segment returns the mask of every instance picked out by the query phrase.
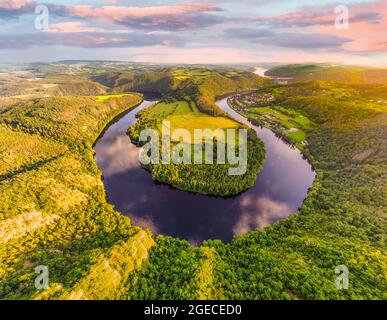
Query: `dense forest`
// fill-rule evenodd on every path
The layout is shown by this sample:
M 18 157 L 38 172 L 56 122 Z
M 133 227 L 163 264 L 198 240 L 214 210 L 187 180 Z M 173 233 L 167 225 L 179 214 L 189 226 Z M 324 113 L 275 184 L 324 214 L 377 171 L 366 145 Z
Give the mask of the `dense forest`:
M 212 299 L 385 299 L 386 267 L 386 153 L 386 87 L 378 85 L 351 85 L 343 83 L 314 82 L 283 87 L 274 87 L 262 90 L 262 95 L 272 91 L 278 95 L 275 102 L 288 110 L 301 113 L 315 124 L 306 130 L 308 143 L 304 150 L 318 173 L 318 178 L 299 212 L 284 220 L 267 227 L 262 231 L 257 230 L 235 238 L 229 244 L 208 240 L 200 248 L 193 248 L 186 242 L 168 237 L 158 237 L 156 241 L 158 245 L 152 250 L 147 267 L 131 275 L 128 280 L 128 297 L 139 299 L 180 299 L 205 297 Z M 337 290 L 334 284 L 335 268 L 343 263 L 350 271 L 350 285 L 348 290 Z M 190 278 L 185 272 L 196 276 Z
M 118 250 L 125 250 L 125 258 L 123 263 L 132 268 L 140 266 L 142 255 L 137 260 L 138 250 L 127 248 L 133 242 L 148 248 L 153 242 L 149 235 L 130 224 L 130 220 L 114 210 L 106 201 L 100 173 L 93 158 L 92 144 L 108 122 L 121 112 L 137 105 L 143 99 L 137 93 L 118 97 L 112 96 L 102 101 L 97 97 L 49 97 L 2 107 L 0 119 L 0 151 L 1 157 L 0 190 L 1 199 L 0 208 L 0 298 L 33 298 L 37 293 L 34 284 L 35 275 L 34 266 L 43 264 L 49 267 L 52 284 L 51 291 L 44 293 L 52 298 L 65 298 L 73 293 L 73 287 L 88 274 L 98 271 L 98 263 L 106 256 L 106 260 Z M 119 269 L 123 277 L 129 269 L 124 272 Z
M 314 81 L 318 80 L 327 81 L 337 81 L 353 83 L 374 84 L 387 84 L 387 69 L 374 68 L 370 67 L 350 66 L 327 64 L 295 64 L 291 65 L 287 65 L 274 67 L 267 71 L 265 75 L 272 77 L 286 77 L 291 78 L 291 82 L 308 81 Z
M 386 185 L 387 87 L 383 84 L 324 81 L 314 81 L 277 86 L 258 78 L 252 87 L 248 80 L 257 78 L 244 68 L 240 71 L 222 68 L 211 75 L 208 71 L 178 67 L 163 72 L 174 75 L 169 77 L 164 105 L 158 112 L 188 125 L 196 115 L 187 117 L 187 113 L 201 114 L 201 122 L 217 114 L 212 107 L 215 97 L 238 90 L 239 96 L 230 103 L 237 111 L 283 135 L 302 131 L 302 136 L 290 136 L 311 162 L 317 173 L 317 178 L 302 206 L 297 213 L 264 229 L 237 236 L 229 243 L 209 239 L 195 248 L 185 240 L 162 235 L 155 237 L 151 232 L 132 225 L 130 219 L 118 212 L 107 202 L 100 171 L 94 160 L 92 146 L 107 124 L 119 114 L 138 105 L 142 100 L 142 94 L 130 93 L 131 85 L 121 91 L 113 78 L 105 82 L 106 75 L 133 71 L 124 65 L 94 63 L 82 68 L 63 62 L 57 65 L 37 64 L 29 68 L 43 79 L 30 82 L 21 77 L 16 77 L 24 86 L 21 93 L 5 79 L 2 84 L 7 90 L 0 102 L 0 248 L 0 299 L 323 299 L 386 299 L 387 265 L 386 242 Z M 41 291 L 35 288 L 35 268 L 40 265 L 48 266 L 50 271 L 50 288 Z M 349 271 L 349 289 L 339 290 L 335 286 L 335 267 L 345 265 Z M 85 88 L 71 85 L 62 88 L 61 97 L 56 90 L 68 78 L 69 84 L 74 77 L 90 80 Z M 164 67 L 135 66 L 136 70 L 159 74 Z M 170 91 L 170 81 L 177 79 L 179 89 Z M 241 92 L 249 88 L 259 90 L 246 96 Z M 37 91 L 27 91 L 41 82 Z M 144 85 L 148 83 L 148 76 L 144 74 Z M 225 78 L 237 80 L 231 85 Z M 109 95 L 97 96 L 106 90 Z M 128 93 L 114 95 L 111 91 Z M 202 96 L 205 102 L 195 101 Z

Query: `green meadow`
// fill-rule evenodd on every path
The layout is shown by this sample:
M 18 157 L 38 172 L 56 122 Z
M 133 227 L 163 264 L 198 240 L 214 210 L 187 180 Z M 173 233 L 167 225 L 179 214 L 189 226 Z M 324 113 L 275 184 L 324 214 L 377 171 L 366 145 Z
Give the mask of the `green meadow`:
M 279 133 L 286 138 L 291 142 L 295 144 L 299 144 L 306 140 L 307 136 L 304 130 L 311 127 L 312 123 L 308 118 L 302 115 L 298 112 L 294 110 L 290 110 L 282 107 L 278 105 L 274 105 L 269 107 L 257 107 L 248 109 L 247 116 L 252 119 L 257 123 L 263 124 L 269 127 L 275 131 Z

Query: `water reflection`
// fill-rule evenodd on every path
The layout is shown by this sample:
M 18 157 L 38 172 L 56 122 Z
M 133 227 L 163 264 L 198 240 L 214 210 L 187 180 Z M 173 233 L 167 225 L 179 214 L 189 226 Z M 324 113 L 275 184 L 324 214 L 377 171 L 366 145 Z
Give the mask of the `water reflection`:
M 187 239 L 193 244 L 197 244 L 206 239 L 219 239 L 227 242 L 235 235 L 243 234 L 250 230 L 263 227 L 286 217 L 297 210 L 306 196 L 315 176 L 309 163 L 304 159 L 299 151 L 293 148 L 277 137 L 270 130 L 252 126 L 266 145 L 266 160 L 253 188 L 234 198 L 223 199 L 193 194 L 176 190 L 164 185 L 155 184 L 152 180 L 150 174 L 143 170 L 138 163 L 138 149 L 130 141 L 126 133 L 128 126 L 136 121 L 135 113 L 154 103 L 150 101 L 144 101 L 138 108 L 125 115 L 117 122 L 110 126 L 96 144 L 95 148 L 96 154 L 95 158 L 104 176 L 104 184 L 110 203 L 114 204 L 116 209 L 129 216 L 135 224 L 150 228 L 157 234 L 164 234 Z M 233 116 L 247 123 L 245 119 L 228 107 L 225 99 L 217 103 Z
M 268 197 L 264 196 L 256 198 L 251 197 L 250 195 L 242 196 L 242 200 L 240 201 L 240 205 L 243 209 L 239 219 L 233 228 L 233 234 L 238 235 L 244 234 L 249 231 L 257 228 L 261 229 L 268 225 L 272 223 L 273 219 L 276 221 L 284 218 L 288 216 L 290 211 L 291 211 L 287 203 L 283 203 L 276 201 L 274 201 Z

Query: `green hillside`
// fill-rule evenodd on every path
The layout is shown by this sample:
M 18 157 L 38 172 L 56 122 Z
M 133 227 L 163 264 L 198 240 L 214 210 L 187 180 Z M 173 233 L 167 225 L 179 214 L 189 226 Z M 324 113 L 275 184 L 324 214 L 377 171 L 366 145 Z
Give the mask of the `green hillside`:
M 311 81 L 316 80 L 335 81 L 355 83 L 382 84 L 387 84 L 387 69 L 370 68 L 370 67 L 336 65 L 336 66 L 325 64 L 296 64 L 292 65 L 279 66 L 269 69 L 266 73 L 267 76 L 274 77 L 288 77 L 293 78 L 293 81 Z
M 165 95 L 172 95 L 184 100 L 187 99 L 191 100 L 196 104 L 200 111 L 213 115 L 224 115 L 223 111 L 216 106 L 214 102 L 216 98 L 233 92 L 249 90 L 257 88 L 269 81 L 248 71 L 231 70 L 222 68 L 188 67 L 174 68 L 161 68 L 158 70 L 148 70 L 138 69 L 130 71 L 120 72 L 110 72 L 93 77 L 91 79 L 109 87 L 112 92 L 128 92 L 132 91 L 147 92 L 154 92 Z
M 128 218 L 113 210 L 112 206 L 107 203 L 100 173 L 93 158 L 92 144 L 109 121 L 124 110 L 134 107 L 141 101 L 141 95 L 132 94 L 122 97 L 111 97 L 104 102 L 97 101 L 96 97 L 64 97 L 44 98 L 7 106 L 1 110 L 0 121 L 0 196 L 2 200 L 0 205 L 0 295 L 2 299 L 32 298 L 39 293 L 34 286 L 35 273 L 33 268 L 38 264 L 47 265 L 50 269 L 50 278 L 52 282 L 52 293 L 46 292 L 47 297 L 55 298 L 71 293 L 82 285 L 84 277 L 94 272 L 101 260 L 98 256 L 111 254 L 112 250 L 133 239 L 141 232 L 141 238 L 150 243 L 140 229 L 132 226 Z M 137 263 L 137 255 L 125 249 L 126 254 L 119 260 L 133 260 L 129 263 Z M 125 268 L 116 270 L 122 277 L 122 284 L 130 269 Z M 98 291 L 98 284 L 94 282 L 94 286 Z

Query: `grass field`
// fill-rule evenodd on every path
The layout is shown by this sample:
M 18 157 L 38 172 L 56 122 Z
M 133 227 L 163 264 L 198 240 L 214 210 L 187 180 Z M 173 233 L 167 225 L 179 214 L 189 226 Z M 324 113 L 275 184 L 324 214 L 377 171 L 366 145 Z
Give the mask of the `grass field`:
M 222 128 L 224 129 L 233 128 L 237 128 L 241 126 L 235 121 L 228 118 L 222 117 L 213 117 L 200 113 L 186 113 L 188 114 L 176 115 L 172 115 L 166 118 L 171 122 L 171 129 L 183 128 L 189 130 L 193 134 L 194 129 L 207 129 L 214 130 Z
M 183 128 L 189 131 L 193 137 L 194 129 L 208 129 L 213 130 L 220 129 L 237 128 L 240 126 L 237 122 L 225 117 L 212 117 L 198 111 L 196 107 L 193 103 L 190 104 L 185 101 L 170 102 L 172 103 L 164 102 L 158 103 L 146 110 L 140 112 L 139 114 L 143 120 L 150 122 L 156 123 L 156 126 L 161 132 L 162 120 L 169 120 L 171 124 L 171 130 Z
M 194 137 L 194 130 L 199 129 L 203 130 L 207 129 L 212 130 L 237 128 L 241 126 L 231 119 L 224 117 L 213 117 L 200 112 L 199 112 L 194 104 L 190 104 L 184 101 L 171 102 L 173 103 L 161 102 L 156 104 L 144 112 L 141 113 L 141 116 L 145 116 L 148 122 L 156 123 L 156 127 L 161 133 L 163 124 L 162 121 L 166 120 L 170 121 L 170 126 L 171 132 L 177 129 L 184 129 L 189 131 L 192 138 Z
M 193 79 L 194 83 L 199 84 L 211 74 L 211 72 L 207 70 L 203 69 L 195 69 L 191 68 L 189 69 L 179 69 L 173 70 L 172 75 L 176 80 L 183 81 L 189 79 Z
M 305 132 L 298 130 L 296 131 L 286 132 L 285 135 L 289 138 L 296 143 L 300 143 L 306 140 L 307 136 Z
M 193 112 L 192 111 L 192 110 L 187 102 L 183 101 L 179 101 L 171 103 L 161 102 L 156 104 L 148 109 L 148 115 L 150 118 L 157 119 L 165 118 L 172 115 L 182 115 Z
M 287 110 L 279 106 L 273 106 L 271 107 L 263 107 L 248 109 L 251 113 L 274 118 L 279 122 L 285 127 L 290 129 L 293 128 L 298 127 L 306 129 L 310 127 L 311 122 L 308 118 L 293 110 Z
M 248 109 L 248 116 L 253 119 L 261 123 L 263 123 L 269 126 L 289 139 L 294 143 L 298 144 L 306 140 L 307 136 L 304 130 L 309 129 L 313 125 L 311 121 L 306 117 L 302 115 L 298 112 L 294 110 L 284 108 L 278 105 L 274 105 L 269 107 L 260 107 L 252 108 Z
M 239 124 L 233 120 L 223 117 L 213 117 L 209 116 L 199 113 L 189 113 L 181 115 L 172 115 L 166 118 L 166 120 L 170 121 L 171 131 L 178 129 L 183 128 L 189 131 L 193 138 L 195 128 L 204 130 L 207 129 L 212 130 L 221 129 L 238 128 Z M 160 125 L 158 128 L 161 129 Z
M 99 102 L 106 102 L 110 100 L 112 98 L 121 98 L 129 95 L 127 94 L 116 94 L 112 95 L 101 95 L 96 97 L 96 101 Z

